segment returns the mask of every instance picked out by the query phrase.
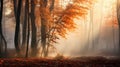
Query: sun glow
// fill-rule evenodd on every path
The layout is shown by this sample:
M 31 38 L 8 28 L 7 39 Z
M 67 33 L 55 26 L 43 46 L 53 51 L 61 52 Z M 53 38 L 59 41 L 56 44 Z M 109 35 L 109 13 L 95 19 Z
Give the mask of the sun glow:
M 64 8 L 69 4 L 72 4 L 73 3 L 72 0 L 59 0 L 59 4 Z
M 12 10 L 9 8 L 7 8 L 5 14 L 6 15 L 7 15 L 11 14 Z
M 104 30 L 108 30 L 107 31 L 110 29 L 112 30 L 111 26 L 109 26 L 105 23 L 110 23 L 112 25 L 114 24 L 110 22 L 105 21 L 109 19 L 106 17 L 110 17 L 112 18 L 113 13 L 116 13 L 116 0 L 97 0 L 97 2 L 93 5 L 92 9 L 93 7 L 93 16 L 94 20 L 93 21 L 93 25 L 92 25 L 94 29 L 93 29 L 93 33 L 89 33 L 90 28 L 91 29 L 93 28 L 90 25 L 91 24 L 90 19 L 90 12 L 88 11 L 89 12 L 87 16 L 83 19 L 82 20 L 80 19 L 81 20 L 76 19 L 75 22 L 77 24 L 77 28 L 75 32 L 72 32 L 68 33 L 67 38 L 68 39 L 63 39 L 59 41 L 59 44 L 61 45 L 57 45 L 56 48 L 62 53 L 66 55 L 73 56 L 75 56 L 80 55 L 80 51 L 87 51 L 83 49 L 85 48 L 84 47 L 89 44 L 87 44 L 88 42 L 88 34 L 89 34 L 90 38 L 89 36 L 89 40 L 95 39 L 100 33 L 102 35 L 99 37 L 103 37 L 104 36 L 106 38 L 104 35 L 106 35 Z M 97 45 L 96 43 L 97 47 L 96 45 L 97 50 L 95 51 L 101 51 L 105 49 L 107 47 L 103 47 L 99 48 L 99 45 L 100 47 L 102 42 L 103 46 L 107 46 L 106 41 L 107 43 L 106 39 L 105 42 L 102 40 L 105 40 L 100 38 L 100 42 Z M 92 45 L 92 41 L 89 42 L 90 44 L 88 45 Z M 91 49 L 92 49 L 91 46 L 87 46 Z M 100 28 L 103 30 L 102 32 L 100 29 Z M 111 46 L 110 50 L 111 48 L 113 49 L 115 48 L 112 48 Z M 92 32 L 91 30 L 90 32 Z M 66 48 L 67 46 L 67 50 Z
M 4 6 L 6 7 L 5 10 L 5 15 L 10 15 L 12 12 L 12 4 L 13 3 L 9 2 Z

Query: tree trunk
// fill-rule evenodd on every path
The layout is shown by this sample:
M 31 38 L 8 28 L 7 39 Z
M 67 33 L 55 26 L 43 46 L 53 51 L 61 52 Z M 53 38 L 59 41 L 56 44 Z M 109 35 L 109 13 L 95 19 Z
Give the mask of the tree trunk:
M 20 40 L 19 42 L 20 38 L 19 40 L 20 30 L 20 18 L 21 12 L 22 0 L 19 0 L 18 3 L 18 7 L 16 9 L 15 5 L 16 7 L 15 3 L 16 5 L 15 0 L 14 1 L 14 6 L 15 4 L 14 9 L 15 17 L 16 21 L 15 34 L 14 40 L 16 51 L 18 54 L 19 56 L 20 52 L 20 45 L 19 44 Z M 17 11 L 16 12 L 16 10 L 17 10 Z
M 47 20 L 44 14 L 45 14 L 45 10 L 47 6 L 47 0 L 41 0 L 41 41 L 42 49 L 42 53 L 43 55 L 42 56 L 46 57 L 47 56 L 46 52 L 47 48 L 46 43 L 46 39 L 47 25 Z
M 28 26 L 27 30 L 28 28 L 27 33 L 27 42 L 26 53 L 26 57 L 28 57 L 29 51 L 29 42 L 30 32 L 30 28 L 29 15 L 29 0 L 26 0 L 26 4 L 27 14 L 27 28 Z
M 93 30 L 93 6 L 90 11 L 90 17 L 91 29 L 91 33 L 92 41 L 91 39 L 92 45 L 93 51 L 95 48 L 94 41 L 94 37 L 93 33 L 94 35 Z
M 2 20 L 3 8 L 3 0 L 1 0 L 0 3 L 0 57 L 3 57 L 3 44 L 5 47 L 5 54 L 4 52 L 5 56 L 4 57 L 6 56 L 7 50 L 7 43 L 3 35 L 2 28 Z
M 32 31 L 31 36 L 32 34 L 31 43 L 31 54 L 32 56 L 36 56 L 37 54 L 37 44 L 36 37 L 37 33 L 36 35 L 37 32 L 36 30 L 35 19 L 35 13 L 34 15 L 35 5 L 34 0 L 31 0 L 31 31 L 32 29 L 31 33 Z
M 27 42 L 26 53 L 26 57 L 28 57 L 29 51 L 29 44 L 30 32 L 30 25 L 29 18 L 29 14 L 28 17 L 27 21 L 28 19 L 28 25 L 27 23 L 28 27 L 28 31 L 26 32 L 28 32 L 27 37 Z
M 28 14 L 27 16 L 28 8 L 28 4 L 29 6 L 28 2 L 27 4 L 28 0 L 26 0 L 25 5 L 24 20 L 23 24 L 23 28 L 22 32 L 23 30 L 22 35 L 22 39 L 23 37 L 22 42 L 22 46 L 23 52 L 25 49 L 26 44 L 27 36 L 26 38 L 27 34 L 27 20 Z
M 50 42 L 50 32 L 48 34 L 47 40 L 49 41 L 47 41 L 46 54 L 44 55 L 48 56 L 49 52 Z M 50 11 L 50 16 L 53 17 L 55 16 L 53 15 L 51 15 L 53 10 L 54 10 L 54 6 L 55 0 L 52 0 L 50 4 L 49 13 Z M 48 25 L 52 24 L 50 23 L 52 22 L 48 22 Z M 50 28 L 51 27 L 47 27 L 49 28 L 48 31 L 50 31 Z
M 117 0 L 117 20 L 118 20 L 118 25 L 119 25 L 119 52 L 120 52 L 120 0 Z M 120 53 L 119 54 L 120 54 Z

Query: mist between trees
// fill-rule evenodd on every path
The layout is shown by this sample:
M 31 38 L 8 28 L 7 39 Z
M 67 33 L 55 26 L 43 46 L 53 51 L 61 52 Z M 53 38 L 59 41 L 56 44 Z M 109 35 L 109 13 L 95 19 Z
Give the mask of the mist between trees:
M 106 55 L 113 56 L 118 56 L 119 54 L 119 36 L 119 7 L 119 0 L 1 0 L 0 3 L 0 53 L 0 57 L 47 57 L 51 55 L 55 55 L 54 56 L 58 54 L 70 56 L 90 56 L 94 56 L 98 55 L 102 56 Z

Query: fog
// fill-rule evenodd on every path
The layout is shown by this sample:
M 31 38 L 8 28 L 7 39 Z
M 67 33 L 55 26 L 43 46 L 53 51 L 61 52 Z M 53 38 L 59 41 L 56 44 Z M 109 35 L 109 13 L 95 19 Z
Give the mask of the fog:
M 57 41 L 59 42 L 55 44 L 56 50 L 57 48 L 56 52 L 62 54 L 66 56 L 73 56 L 71 57 L 80 56 L 117 56 L 118 50 L 118 26 L 113 23 L 108 21 L 108 19 L 114 18 L 116 14 L 116 11 L 115 6 L 116 0 L 98 0 L 96 4 L 94 4 L 92 8 L 93 8 L 93 16 L 92 14 L 93 20 L 91 25 L 90 12 L 90 10 L 88 13 L 86 17 L 84 18 L 79 19 L 75 19 L 76 27 L 75 31 L 71 32 L 69 32 L 66 34 L 66 38 L 59 38 L 61 39 Z M 8 48 L 15 48 L 14 45 L 14 40 L 15 24 L 13 16 L 12 18 L 8 16 L 7 17 L 3 17 L 3 22 L 4 35 L 7 41 Z M 7 8 L 3 10 L 5 11 Z M 9 14 L 9 10 L 8 13 L 6 14 Z M 5 8 L 5 5 L 4 6 Z
M 93 12 L 92 18 L 93 16 L 92 25 L 91 27 L 90 12 L 88 13 L 87 17 L 86 17 L 81 20 L 75 20 L 75 21 L 77 25 L 77 29 L 73 32 L 68 32 L 67 36 L 66 38 L 68 39 L 63 39 L 63 37 L 60 41 L 59 39 L 59 44 L 56 44 L 56 47 L 61 54 L 68 56 L 117 56 L 118 54 L 118 26 L 113 23 L 117 23 L 117 21 L 112 21 L 109 19 L 116 20 L 116 4 L 115 6 L 116 0 L 98 0 L 96 4 L 94 4 L 92 8 Z

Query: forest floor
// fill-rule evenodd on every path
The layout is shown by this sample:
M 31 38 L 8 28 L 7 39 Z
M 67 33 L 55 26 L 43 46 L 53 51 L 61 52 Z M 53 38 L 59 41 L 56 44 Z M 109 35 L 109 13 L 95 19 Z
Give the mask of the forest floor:
M 120 67 L 120 59 L 116 58 L 112 58 L 108 59 L 110 58 L 98 57 L 78 57 L 74 58 L 71 58 L 67 59 L 69 58 L 65 59 L 57 58 L 52 59 L 38 58 L 40 59 L 36 58 L 4 58 L 0 59 L 0 67 Z

